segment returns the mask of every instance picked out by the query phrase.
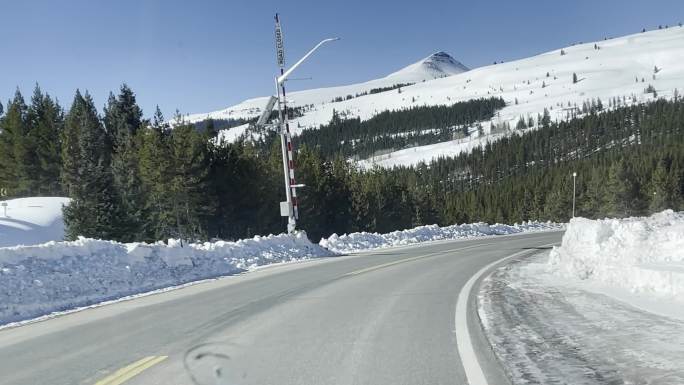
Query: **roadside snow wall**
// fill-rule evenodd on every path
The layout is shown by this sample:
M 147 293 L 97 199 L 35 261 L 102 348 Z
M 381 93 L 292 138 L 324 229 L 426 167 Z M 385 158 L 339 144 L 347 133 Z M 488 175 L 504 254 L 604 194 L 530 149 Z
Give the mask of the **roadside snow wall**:
M 121 243 L 83 238 L 70 242 L 50 242 L 33 246 L 0 247 L 0 325 L 73 309 L 200 280 L 235 274 L 263 265 L 359 251 L 431 241 L 518 233 L 523 232 L 562 229 L 562 224 L 531 222 L 518 225 L 490 225 L 483 223 L 455 225 L 441 228 L 435 225 L 383 234 L 357 233 L 339 236 L 333 234 L 330 238 L 321 240 L 319 245 L 311 243 L 302 232 L 294 236 L 279 235 L 229 242 L 198 243 L 182 246 L 177 242 L 148 244 L 142 243 Z
M 549 222 L 525 222 L 512 225 L 479 223 L 455 225 L 443 227 L 436 225 L 423 226 L 384 234 L 360 232 L 339 236 L 335 234 L 326 239 L 322 239 L 319 243 L 321 246 L 338 253 L 346 253 L 362 251 L 372 249 L 415 244 L 428 241 L 445 240 L 496 235 L 500 235 L 539 231 L 559 230 L 564 228 L 566 224 L 561 224 Z
M 646 217 L 638 217 L 623 219 L 592 220 L 581 218 L 576 218 L 571 220 L 563 237 L 561 247 L 556 247 L 551 251 L 548 266 L 552 273 L 562 276 L 592 281 L 605 285 L 627 289 L 633 292 L 660 295 L 671 297 L 684 296 L 684 212 L 675 213 L 671 209 Z
M 332 253 L 312 243 L 302 233 L 295 236 L 281 235 L 255 238 L 233 242 L 220 242 L 191 244 L 181 247 L 178 242 L 148 244 L 142 243 L 123 243 L 82 238 L 72 242 L 51 242 L 34 246 L 21 246 L 0 248 L 0 325 L 7 323 L 33 318 L 51 313 L 90 305 L 127 296 L 183 284 L 194 281 L 239 273 L 261 265 L 332 255 Z

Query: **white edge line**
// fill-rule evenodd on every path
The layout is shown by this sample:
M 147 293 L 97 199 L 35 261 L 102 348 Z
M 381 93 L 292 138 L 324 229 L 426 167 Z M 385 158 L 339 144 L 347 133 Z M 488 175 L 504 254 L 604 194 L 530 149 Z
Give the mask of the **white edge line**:
M 470 335 L 467 322 L 468 308 L 468 300 L 475 282 L 489 270 L 496 265 L 523 254 L 531 252 L 529 250 L 522 250 L 486 265 L 470 278 L 462 288 L 458 296 L 455 313 L 455 328 L 458 352 L 466 375 L 467 381 L 469 385 L 489 385 L 483 371 L 477 359 Z M 544 247 L 557 244 L 557 243 L 546 244 L 538 247 Z

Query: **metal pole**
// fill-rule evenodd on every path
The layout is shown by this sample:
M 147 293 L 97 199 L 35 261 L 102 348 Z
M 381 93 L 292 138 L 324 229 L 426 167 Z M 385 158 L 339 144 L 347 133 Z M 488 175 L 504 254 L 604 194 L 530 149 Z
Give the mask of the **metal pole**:
M 283 163 L 283 167 L 286 195 L 286 200 L 288 208 L 288 223 L 287 227 L 288 233 L 293 233 L 296 228 L 297 207 L 296 202 L 296 193 L 292 186 L 295 182 L 294 177 L 294 165 L 291 140 L 289 133 L 287 110 L 285 98 L 286 98 L 284 85 L 279 85 L 276 78 L 276 85 L 278 98 L 279 120 L 279 126 L 281 141 L 281 148 Z
M 575 216 L 575 208 L 576 202 L 575 204 L 576 196 L 576 179 L 577 173 L 575 172 L 573 172 L 573 195 L 572 214 L 573 219 Z
M 294 162 L 293 147 L 289 129 L 288 114 L 286 103 L 287 99 L 284 84 L 290 74 L 311 55 L 315 51 L 324 44 L 331 41 L 340 40 L 336 38 L 325 39 L 317 44 L 289 69 L 285 72 L 283 35 L 278 14 L 275 15 L 276 30 L 275 28 L 276 40 L 277 61 L 280 68 L 280 74 L 276 77 L 275 82 L 277 93 L 277 100 L 279 112 L 278 117 L 278 123 L 281 139 L 281 147 L 286 195 L 286 202 L 281 202 L 281 216 L 285 210 L 283 210 L 282 203 L 287 205 L 287 211 L 288 221 L 287 230 L 290 234 L 294 232 L 296 228 L 296 221 L 298 218 L 298 205 L 296 192 L 296 188 L 303 186 L 296 184 L 294 173 Z

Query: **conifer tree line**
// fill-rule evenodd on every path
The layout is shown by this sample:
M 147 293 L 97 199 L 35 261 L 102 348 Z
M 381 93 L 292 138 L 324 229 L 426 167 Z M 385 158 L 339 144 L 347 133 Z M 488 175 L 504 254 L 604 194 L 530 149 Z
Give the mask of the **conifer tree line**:
M 0 103 L 0 129 L 2 133 L 0 137 L 0 188 L 5 188 L 14 196 L 49 195 L 59 195 L 62 190 L 59 178 L 61 168 L 60 145 L 58 138 L 64 123 L 64 115 L 61 107 L 56 100 L 45 94 L 37 86 L 28 104 L 18 89 L 13 97 L 3 108 Z
M 450 140 L 457 136 L 468 136 L 468 127 L 479 121 L 487 120 L 494 116 L 495 112 L 506 106 L 502 98 L 480 98 L 450 105 L 428 106 L 420 106 L 394 111 L 384 111 L 365 121 L 358 118 L 342 119 L 337 111 L 333 110 L 331 122 L 316 129 L 306 129 L 298 136 L 294 138 L 296 145 L 306 145 L 319 150 L 324 154 L 341 154 L 345 156 L 369 157 L 381 150 L 398 149 L 410 146 L 431 144 Z
M 503 101 L 485 99 L 461 106 L 462 116 L 443 106 L 421 107 L 412 112 L 432 118 L 409 120 L 406 110 L 381 113 L 366 127 L 364 122 L 347 123 L 338 116 L 320 130 L 336 139 L 301 140 L 296 154 L 297 180 L 307 186 L 300 190 L 300 226 L 315 241 L 334 232 L 373 231 L 382 232 L 434 223 L 442 225 L 477 221 L 514 223 L 526 220 L 567 221 L 571 215 L 572 193 L 572 172 L 577 172 L 577 215 L 592 217 L 642 215 L 668 208 L 684 210 L 684 102 L 664 100 L 585 115 L 557 124 L 543 118 L 536 130 L 520 129 L 509 136 L 460 156 L 406 168 L 363 170 L 348 162 L 348 148 L 325 144 L 346 135 L 364 135 L 359 126 L 377 133 L 389 127 L 410 130 L 445 123 L 459 126 L 493 114 Z M 285 219 L 280 217 L 278 203 L 284 197 L 279 141 L 269 139 L 257 144 L 247 141 L 227 144 L 218 140 L 211 121 L 200 127 L 177 120 L 171 128 L 157 108 L 151 119 L 145 119 L 132 90 L 124 84 L 116 95 L 111 94 L 100 114 L 90 94 L 77 91 L 67 111 L 37 86 L 28 104 L 19 92 L 0 109 L 0 187 L 7 188 L 12 197 L 66 195 L 73 200 L 63 211 L 69 240 L 81 236 L 124 241 L 239 239 L 259 234 L 280 233 L 285 227 Z M 339 132 L 348 124 L 352 133 Z

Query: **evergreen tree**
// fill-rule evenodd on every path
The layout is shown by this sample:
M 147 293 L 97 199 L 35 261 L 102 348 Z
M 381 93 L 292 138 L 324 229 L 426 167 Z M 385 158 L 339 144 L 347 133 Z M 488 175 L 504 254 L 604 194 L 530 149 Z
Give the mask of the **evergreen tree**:
M 61 162 L 61 143 L 60 136 L 64 122 L 63 112 L 58 103 L 47 94 L 43 94 L 37 85 L 28 110 L 28 117 L 30 128 L 30 138 L 34 144 L 36 164 L 37 169 L 34 190 L 36 194 L 57 196 L 61 194 L 60 180 Z
M 639 205 L 638 186 L 633 171 L 626 161 L 621 159 L 612 165 L 609 171 L 608 178 L 607 197 L 608 215 L 621 218 L 636 214 Z
M 20 91 L 17 89 L 13 100 L 8 104 L 7 111 L 0 122 L 0 158 L 0 186 L 7 189 L 10 195 L 16 196 L 27 195 L 36 187 L 33 181 L 37 173 L 35 166 L 35 147 L 33 138 L 29 136 L 28 108 Z
M 209 138 L 216 138 L 216 137 L 218 133 L 215 126 L 214 120 L 210 118 L 206 122 L 205 130 L 206 134 Z
M 172 171 L 166 193 L 170 203 L 171 213 L 174 223 L 174 236 L 181 239 L 191 240 L 206 239 L 208 232 L 208 220 L 213 210 L 213 201 L 211 195 L 207 195 L 208 187 L 207 179 L 209 167 L 208 149 L 207 144 L 208 138 L 194 130 L 193 125 L 182 125 L 174 127 L 169 138 L 169 144 L 171 167 Z
M 66 237 L 71 240 L 81 236 L 102 239 L 119 239 L 119 212 L 116 200 L 112 177 L 107 164 L 105 133 L 91 97 L 86 93 L 83 98 L 78 91 L 68 115 L 65 129 L 68 140 L 76 139 L 76 143 L 69 143 L 63 152 L 65 171 L 71 200 L 70 204 L 63 209 L 66 229 Z M 75 159 L 70 158 L 75 155 Z
M 559 183 L 556 183 L 553 190 L 548 193 L 545 205 L 545 218 L 548 219 L 559 222 L 565 222 L 570 218 L 572 211 L 572 188 L 566 180 Z
M 590 174 L 584 176 L 588 179 L 586 186 L 586 191 L 581 195 L 581 199 L 577 199 L 577 211 L 580 216 L 593 217 L 600 217 L 606 215 L 607 201 L 606 203 L 607 195 L 605 185 L 605 179 L 598 169 L 593 168 Z
M 75 195 L 75 189 L 78 184 L 80 179 L 78 169 L 81 153 L 80 155 L 79 138 L 81 135 L 82 120 L 85 115 L 85 101 L 77 88 L 69 113 L 66 115 L 64 127 L 61 133 L 61 160 L 62 166 L 61 173 L 62 190 L 69 196 Z
M 115 99 L 111 94 L 104 115 L 105 128 L 112 142 L 113 151 L 111 163 L 111 168 L 114 182 L 123 216 L 120 230 L 122 241 L 133 241 L 142 230 L 144 218 L 141 208 L 144 207 L 145 198 L 142 193 L 142 189 L 138 166 L 138 146 L 136 133 L 142 127 L 142 111 L 137 104 L 134 92 L 125 84 L 121 86 L 119 95 Z
M 652 179 L 651 183 L 653 191 L 649 208 L 651 212 L 658 212 L 667 209 L 671 209 L 678 210 L 680 206 L 679 185 L 678 174 L 676 170 L 668 170 L 667 161 L 664 159 L 659 161 L 652 175 Z
M 169 124 L 165 122 L 163 114 L 157 105 L 155 111 L 152 121 L 152 129 L 153 129 L 163 135 L 167 135 L 169 128 Z
M 549 110 L 546 108 L 544 108 L 542 117 L 540 120 L 540 124 L 541 124 L 543 128 L 548 128 L 551 122 L 551 118 Z

